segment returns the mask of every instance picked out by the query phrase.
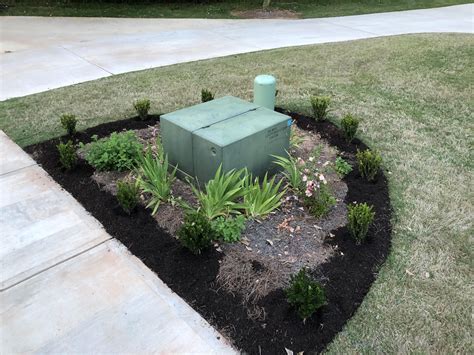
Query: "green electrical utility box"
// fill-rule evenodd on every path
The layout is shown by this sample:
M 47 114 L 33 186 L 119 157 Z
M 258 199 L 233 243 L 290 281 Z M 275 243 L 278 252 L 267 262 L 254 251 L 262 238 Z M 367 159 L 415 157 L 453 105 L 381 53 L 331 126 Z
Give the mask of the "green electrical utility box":
M 162 141 L 164 149 L 173 165 L 178 165 L 178 169 L 191 176 L 196 177 L 200 183 L 205 183 L 213 177 L 218 167 L 221 163 L 224 171 L 246 167 L 255 176 L 262 176 L 268 171 L 275 169 L 271 155 L 278 155 L 285 156 L 289 146 L 291 118 L 287 116 L 234 97 L 227 96 L 161 116 L 160 120 Z

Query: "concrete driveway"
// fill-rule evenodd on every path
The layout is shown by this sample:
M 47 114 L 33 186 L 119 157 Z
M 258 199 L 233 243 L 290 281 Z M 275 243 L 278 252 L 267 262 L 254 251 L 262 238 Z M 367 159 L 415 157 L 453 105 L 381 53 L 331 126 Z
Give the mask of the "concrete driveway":
M 80 18 L 16 17 L 0 17 L 1 40 L 0 45 L 0 100 L 31 94 L 116 74 L 185 62 L 229 55 L 282 47 L 352 40 L 366 38 L 412 33 L 439 32 L 473 32 L 473 4 L 440 8 L 320 19 L 290 20 L 233 20 Z

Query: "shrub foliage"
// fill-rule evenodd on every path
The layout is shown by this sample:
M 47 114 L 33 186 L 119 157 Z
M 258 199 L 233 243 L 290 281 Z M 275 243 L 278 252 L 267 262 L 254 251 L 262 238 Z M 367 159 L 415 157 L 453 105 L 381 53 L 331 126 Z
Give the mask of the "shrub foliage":
M 148 99 L 142 99 L 135 101 L 134 106 L 134 107 L 137 113 L 141 120 L 145 120 L 148 118 L 148 114 L 151 104 L 150 100 Z
M 75 115 L 69 114 L 63 114 L 60 118 L 61 125 L 67 132 L 70 136 L 73 136 L 76 132 L 76 128 L 77 120 Z
M 357 161 L 360 174 L 369 181 L 373 181 L 376 177 L 380 168 L 382 162 L 382 158 L 378 152 L 368 149 L 364 151 L 357 151 L 356 156 Z
M 214 94 L 210 91 L 206 89 L 202 89 L 201 92 L 201 100 L 204 104 L 204 102 L 212 101 L 214 98 Z
M 57 145 L 57 147 L 59 154 L 59 160 L 62 166 L 65 170 L 71 170 L 76 166 L 77 162 L 77 157 L 76 148 L 72 141 L 70 140 L 66 143 L 61 143 Z
M 318 121 L 326 120 L 329 109 L 329 107 L 331 100 L 332 99 L 328 96 L 313 96 L 310 98 L 310 102 L 312 107 L 314 118 Z
M 354 138 L 358 128 L 359 124 L 359 120 L 355 117 L 350 114 L 346 114 L 341 121 L 341 126 L 343 130 L 345 136 L 348 142 L 351 142 Z
M 375 213 L 372 206 L 369 206 L 365 203 L 348 205 L 348 228 L 352 236 L 355 240 L 357 244 L 361 244 L 361 242 L 365 240 L 370 226 L 372 223 L 375 216 Z
M 213 228 L 209 219 L 198 210 L 188 210 L 185 215 L 184 225 L 177 232 L 181 244 L 195 254 L 200 254 L 201 251 L 209 247 L 215 238 L 215 233 Z
M 322 285 L 312 280 L 307 273 L 306 269 L 302 268 L 296 275 L 292 275 L 290 281 L 290 286 L 285 291 L 288 303 L 294 307 L 300 317 L 304 320 L 308 318 L 318 309 L 326 304 L 326 298 L 324 289 Z
M 130 214 L 136 207 L 138 203 L 139 199 L 139 186 L 137 182 L 125 181 L 117 181 L 117 199 L 120 205 L 127 214 Z

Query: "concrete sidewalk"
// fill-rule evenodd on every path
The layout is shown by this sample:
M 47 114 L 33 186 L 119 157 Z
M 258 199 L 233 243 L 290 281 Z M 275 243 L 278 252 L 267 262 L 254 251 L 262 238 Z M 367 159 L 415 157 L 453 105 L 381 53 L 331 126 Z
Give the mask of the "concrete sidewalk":
M 121 73 L 184 62 L 282 47 L 350 40 L 411 33 L 438 32 L 473 32 L 473 4 L 449 7 L 331 18 L 296 20 L 234 20 L 79 18 L 17 17 L 0 17 L 1 40 L 0 45 L 0 100 L 21 96 Z
M 3 237 L 0 252 L 1 281 L 0 302 L 0 354 L 33 352 L 38 353 L 169 353 L 234 354 L 235 350 L 198 314 L 169 288 L 137 258 L 130 254 L 126 248 L 108 234 L 97 220 L 90 216 L 78 202 L 51 179 L 48 174 L 0 130 L 0 229 Z

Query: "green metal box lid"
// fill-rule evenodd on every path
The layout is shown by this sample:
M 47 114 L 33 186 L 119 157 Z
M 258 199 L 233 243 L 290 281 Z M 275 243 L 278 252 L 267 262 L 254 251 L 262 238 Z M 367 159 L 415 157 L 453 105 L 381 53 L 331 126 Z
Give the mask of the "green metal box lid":
M 161 116 L 161 120 L 169 121 L 171 123 L 184 129 L 189 132 L 193 132 L 197 130 L 214 124 L 221 121 L 226 120 L 258 108 L 259 106 L 235 97 L 229 96 L 223 97 L 200 104 L 175 111 Z
M 283 122 L 285 122 L 289 127 L 291 124 L 291 119 L 290 117 L 263 107 L 258 107 L 258 108 L 232 117 L 228 119 L 220 121 L 216 123 L 195 131 L 194 135 L 198 136 L 219 146 L 223 147 L 253 135 L 257 132 L 259 132 Z M 270 130 L 265 133 L 271 135 L 273 131 Z

